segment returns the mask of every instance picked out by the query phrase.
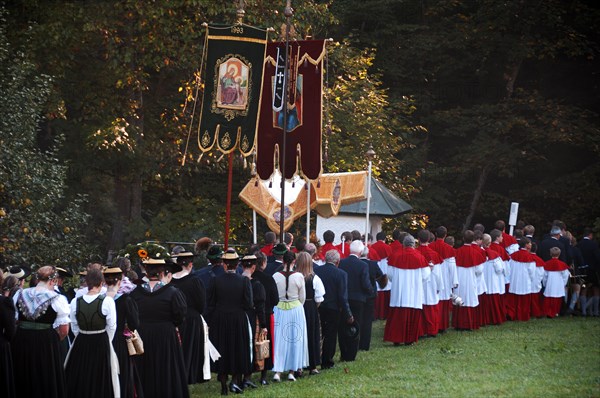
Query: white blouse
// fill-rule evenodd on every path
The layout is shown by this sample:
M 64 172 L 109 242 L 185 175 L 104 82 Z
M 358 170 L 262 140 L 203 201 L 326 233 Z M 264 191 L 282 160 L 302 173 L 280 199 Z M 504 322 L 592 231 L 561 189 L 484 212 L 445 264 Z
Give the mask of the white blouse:
M 289 276 L 288 281 L 287 299 L 286 296 L 286 277 L 280 272 L 276 272 L 273 276 L 277 286 L 279 298 L 280 301 L 289 302 L 297 300 L 304 304 L 306 296 L 304 276 L 300 272 L 295 272 Z
M 315 303 L 320 303 L 324 301 L 325 289 L 324 285 L 321 279 L 315 274 L 313 277 L 314 299 Z
M 106 331 L 109 337 L 109 341 L 112 341 L 117 327 L 116 322 L 117 319 L 115 302 L 112 297 L 106 296 L 103 301 L 101 308 L 101 313 L 106 316 Z M 80 331 L 76 317 L 77 307 L 77 302 L 78 298 L 74 298 L 70 303 L 71 313 L 71 327 L 76 337 Z M 95 300 L 100 294 L 95 294 L 91 295 L 87 294 L 82 297 L 88 304 Z

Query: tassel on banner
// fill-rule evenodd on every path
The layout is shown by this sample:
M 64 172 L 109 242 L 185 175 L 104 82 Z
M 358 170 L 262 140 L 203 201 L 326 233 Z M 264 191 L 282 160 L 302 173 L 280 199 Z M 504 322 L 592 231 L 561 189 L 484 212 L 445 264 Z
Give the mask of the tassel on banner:
M 295 180 L 292 180 L 292 188 L 295 188 Z
M 243 164 L 243 169 L 247 169 L 248 167 L 247 161 L 246 156 L 245 158 L 242 154 Z
M 321 186 L 320 178 L 318 179 L 317 188 L 318 188 L 322 187 Z
M 223 153 L 218 159 L 217 162 L 219 162 L 223 159 L 224 155 Z
M 204 153 L 201 153 L 197 160 L 197 163 L 199 163 L 203 157 Z
M 258 183 L 258 178 L 256 179 L 255 180 L 254 186 L 257 187 L 258 187 L 259 181 Z
M 304 190 L 307 191 L 308 191 L 308 185 L 310 182 L 311 181 L 307 181 L 309 182 L 304 185 Z
M 273 184 L 271 179 L 269 182 L 269 186 L 267 187 L 272 188 Z

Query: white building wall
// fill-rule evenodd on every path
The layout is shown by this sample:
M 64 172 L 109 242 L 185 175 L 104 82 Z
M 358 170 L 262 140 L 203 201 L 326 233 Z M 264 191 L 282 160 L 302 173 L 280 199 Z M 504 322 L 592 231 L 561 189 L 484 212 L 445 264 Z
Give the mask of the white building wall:
M 317 214 L 316 227 L 316 235 L 323 244 L 323 233 L 328 230 L 332 230 L 335 234 L 334 244 L 337 244 L 341 243 L 341 234 L 346 231 L 357 230 L 364 234 L 365 226 L 365 216 L 347 215 L 340 215 L 328 218 L 324 218 Z M 370 216 L 370 232 L 373 237 L 380 231 L 382 230 L 382 218 L 377 216 Z

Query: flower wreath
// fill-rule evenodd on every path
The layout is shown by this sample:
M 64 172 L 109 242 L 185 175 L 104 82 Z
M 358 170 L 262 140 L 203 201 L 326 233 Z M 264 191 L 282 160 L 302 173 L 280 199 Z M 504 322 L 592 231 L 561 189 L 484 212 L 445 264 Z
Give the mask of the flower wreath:
M 129 258 L 133 265 L 143 263 L 151 259 L 162 259 L 166 261 L 170 261 L 171 257 L 167 249 L 164 247 L 158 244 L 150 242 L 142 242 L 144 243 L 133 244 L 129 244 L 119 252 L 119 257 Z

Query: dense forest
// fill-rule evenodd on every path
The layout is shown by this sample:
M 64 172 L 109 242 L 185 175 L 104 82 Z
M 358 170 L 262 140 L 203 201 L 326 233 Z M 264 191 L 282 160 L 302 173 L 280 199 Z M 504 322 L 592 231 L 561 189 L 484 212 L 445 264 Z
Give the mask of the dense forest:
M 507 219 L 511 202 L 520 202 L 520 218 L 544 233 L 553 219 L 562 219 L 576 235 L 587 225 L 600 232 L 600 110 L 599 8 L 595 1 L 468 0 L 294 0 L 293 24 L 300 37 L 333 38 L 328 48 L 323 132 L 329 144 L 324 172 L 366 170 L 365 153 L 371 143 L 377 154 L 373 170 L 379 180 L 414 207 L 414 213 L 386 221 L 386 228 L 414 229 L 445 224 L 454 235 L 478 222 L 488 226 L 497 219 Z M 227 162 L 214 152 L 198 161 L 199 151 L 190 150 L 182 167 L 195 83 L 201 62 L 204 39 L 203 23 L 235 23 L 238 1 L 180 0 L 145 2 L 134 0 L 110 1 L 11 0 L 0 9 L 0 256 L 2 263 L 40 265 L 48 262 L 76 266 L 95 254 L 105 258 L 108 252 L 142 240 L 191 242 L 205 235 L 222 242 L 225 208 Z M 284 23 L 284 1 L 246 0 L 244 23 L 277 29 Z M 243 245 L 252 237 L 252 213 L 240 200 L 233 201 L 230 239 Z M 234 198 L 250 178 L 250 172 L 236 156 L 233 188 Z M 291 230 L 301 234 L 305 225 L 297 221 Z M 259 237 L 266 231 L 266 222 L 259 223 Z

